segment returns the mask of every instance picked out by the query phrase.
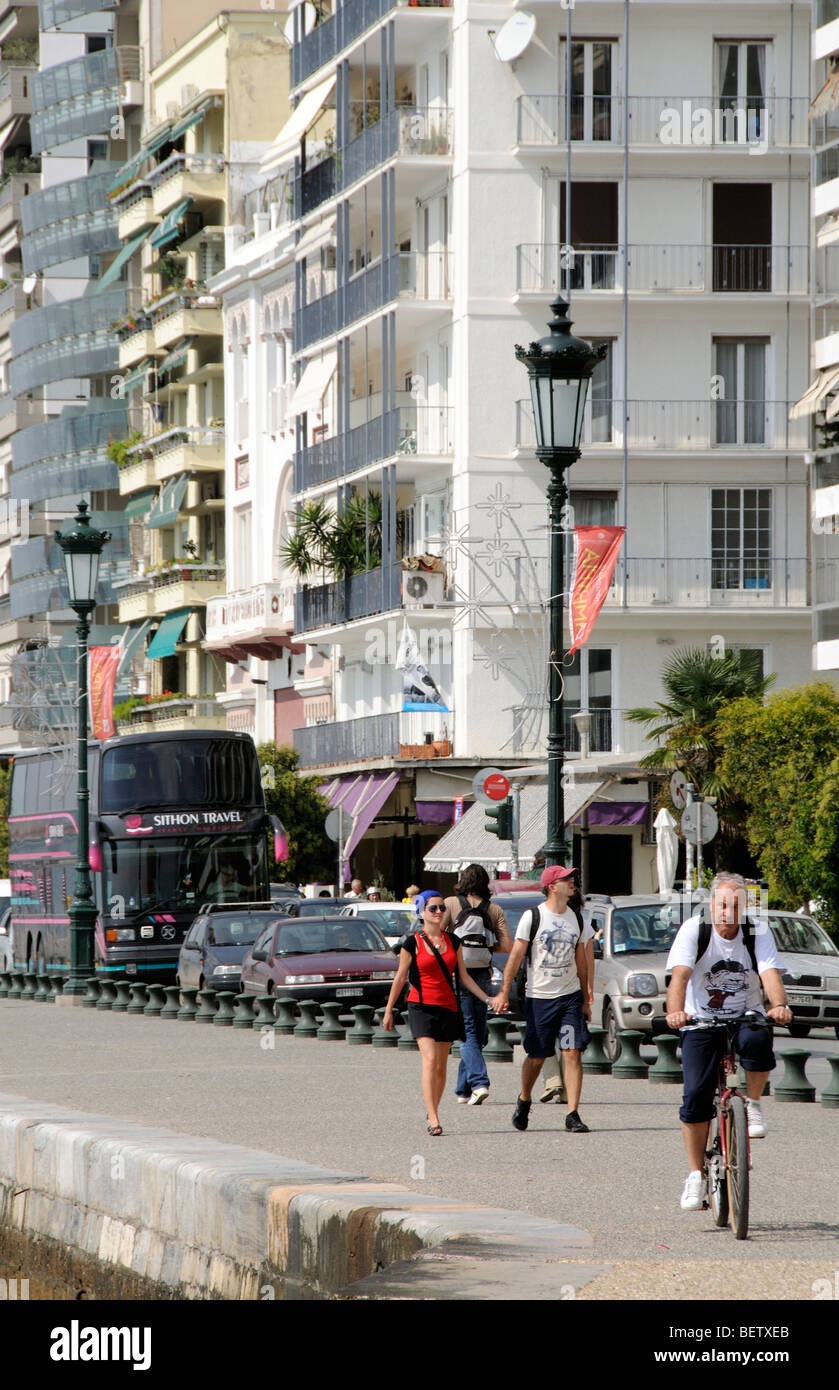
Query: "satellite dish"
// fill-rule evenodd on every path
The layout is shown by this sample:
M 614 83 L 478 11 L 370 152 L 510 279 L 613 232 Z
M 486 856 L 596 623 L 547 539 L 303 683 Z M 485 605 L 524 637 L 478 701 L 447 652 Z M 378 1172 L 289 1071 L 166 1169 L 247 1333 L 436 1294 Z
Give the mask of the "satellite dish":
M 318 16 L 315 5 L 309 0 L 305 0 L 303 7 L 303 20 L 304 36 L 308 35 L 315 28 Z M 289 15 L 283 31 L 284 36 L 289 45 L 294 45 L 294 18 L 293 13 Z
M 514 62 L 526 49 L 534 37 L 536 26 L 536 17 L 529 11 L 520 11 L 507 20 L 495 38 L 494 45 L 498 60 L 505 62 Z

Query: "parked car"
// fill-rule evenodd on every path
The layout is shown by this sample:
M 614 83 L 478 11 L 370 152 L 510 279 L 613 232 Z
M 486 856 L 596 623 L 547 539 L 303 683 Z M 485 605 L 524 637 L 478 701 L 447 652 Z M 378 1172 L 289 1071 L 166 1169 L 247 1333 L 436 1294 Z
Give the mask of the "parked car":
M 298 902 L 302 900 L 302 896 L 295 886 L 291 884 L 281 883 L 271 883 L 269 886 L 271 901 L 280 903 L 293 902 Z
M 341 915 L 354 917 L 362 916 L 375 922 L 390 947 L 395 948 L 403 937 L 410 932 L 419 920 L 412 906 L 390 902 L 367 902 L 362 899 L 351 902 L 341 910 Z
M 13 961 L 10 929 L 12 912 L 9 906 L 2 914 L 0 918 L 0 971 L 6 971 L 11 970 Z
M 277 909 L 266 905 L 242 909 L 230 904 L 211 907 L 195 918 L 181 947 L 175 981 L 182 986 L 203 989 L 240 991 L 242 961 L 264 928 L 279 921 Z
M 301 917 L 321 917 L 339 914 L 345 905 L 352 900 L 341 898 L 307 898 L 294 901 L 288 900 L 285 905 L 285 909 L 290 916 Z
M 813 1027 L 833 1028 L 839 1038 L 839 949 L 825 931 L 809 916 L 792 912 L 769 910 L 768 919 L 778 949 L 786 968 L 783 977 L 793 1018 L 788 1030 L 792 1037 L 806 1037 Z
M 242 967 L 242 992 L 256 995 L 273 994 L 280 998 L 297 1000 L 346 1001 L 348 1008 L 354 1004 L 368 1003 L 378 1008 L 386 1003 L 397 966 L 384 938 L 371 919 L 334 915 L 330 917 L 301 919 L 285 918 L 267 924 L 244 960 Z
M 510 892 L 493 893 L 491 900 L 501 908 L 505 915 L 511 938 L 515 938 L 516 931 L 522 916 L 545 902 L 545 895 L 531 884 L 528 889 L 515 889 Z M 509 997 L 509 1012 L 516 1017 L 524 1017 L 524 993 L 521 981 L 521 976 L 517 976 L 512 986 Z M 491 990 L 494 994 L 500 988 L 508 956 L 506 952 L 495 952 L 493 956 Z

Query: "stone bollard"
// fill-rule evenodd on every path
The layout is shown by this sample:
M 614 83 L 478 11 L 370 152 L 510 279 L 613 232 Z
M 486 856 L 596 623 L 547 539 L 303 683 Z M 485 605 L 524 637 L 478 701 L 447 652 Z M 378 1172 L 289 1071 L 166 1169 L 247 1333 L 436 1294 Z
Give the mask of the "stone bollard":
M 822 1105 L 828 1108 L 839 1108 L 839 1056 L 829 1056 L 827 1060 L 831 1068 L 831 1078 L 827 1087 L 822 1091 L 820 1099 Z
M 86 991 L 82 1001 L 82 1006 L 86 1008 L 95 1008 L 100 995 L 100 978 L 95 977 L 89 977 L 86 981 Z
M 253 996 L 243 993 L 236 995 L 233 1006 L 234 1018 L 232 1027 L 242 1029 L 252 1029 L 254 1023 Z
M 131 981 L 127 979 L 120 979 L 116 981 L 116 997 L 112 1005 L 112 1012 L 127 1013 L 131 1000 Z
M 32 1000 L 36 997 L 37 989 L 37 974 L 33 972 L 24 972 L 24 986 L 21 997 L 24 999 Z
M 612 1073 L 612 1064 L 605 1052 L 603 1045 L 603 1040 L 606 1034 L 604 1028 L 594 1025 L 589 1025 L 590 1040 L 582 1056 L 582 1069 L 584 1074 L 593 1075 L 606 1075 Z
M 164 991 L 164 985 L 152 983 L 147 986 L 148 992 L 148 1000 L 144 1009 L 144 1015 L 150 1017 L 159 1017 L 166 1002 L 166 997 Z
M 381 1008 L 374 1013 L 376 1027 L 373 1033 L 371 1041 L 374 1048 L 396 1048 L 398 1044 L 398 1035 L 395 1028 L 391 1031 L 384 1030 L 383 1021 L 385 1009 Z
M 805 1066 L 811 1055 L 810 1050 L 796 1049 L 779 1054 L 780 1058 L 784 1063 L 784 1073 L 782 1079 L 775 1086 L 775 1101 L 782 1102 L 814 1103 L 815 1099 L 815 1087 L 806 1079 Z
M 134 1015 L 143 1014 L 148 1000 L 148 990 L 145 982 L 134 982 L 130 984 L 130 1002 L 125 1013 Z
M 12 971 L 10 974 L 10 986 L 7 998 L 20 999 L 23 993 L 24 979 L 23 973 L 18 971 Z
M 0 971 L 0 998 L 7 997 L 12 984 L 12 979 L 11 972 L 7 971 Z
M 621 1045 L 621 1051 L 619 1059 L 612 1066 L 612 1076 L 624 1079 L 646 1079 L 650 1068 L 641 1058 L 639 1049 L 645 1035 L 637 1030 L 621 1030 L 618 1035 Z
M 319 1001 L 307 1000 L 299 1002 L 300 1018 L 293 1030 L 293 1036 L 303 1038 L 317 1037 L 318 1027 L 316 1016 L 320 1008 Z
M 374 1011 L 372 1006 L 361 1004 L 352 1007 L 351 1011 L 354 1017 L 354 1024 L 347 1034 L 346 1039 L 349 1045 L 371 1045 L 374 1033 L 371 1021 Z
M 50 1002 L 54 1002 L 63 992 L 63 989 L 65 977 L 61 975 L 52 975 L 50 978 L 51 989 Z
M 98 1011 L 110 1011 L 116 998 L 116 983 L 111 977 L 104 977 L 100 982 L 100 994 L 95 1006 Z
M 508 1040 L 509 1023 L 507 1019 L 502 1016 L 489 1015 L 487 1019 L 487 1026 L 489 1033 L 489 1041 L 483 1052 L 484 1058 L 490 1061 L 502 1063 L 512 1063 L 514 1054 L 512 1046 Z
M 401 1025 L 399 1031 L 399 1037 L 397 1045 L 398 1049 L 418 1051 L 418 1045 L 412 1034 L 410 1027 L 408 1010 L 407 1009 L 400 1011 L 394 1010 L 394 1020 L 399 1019 Z
M 343 1041 L 346 1036 L 346 1029 L 340 1024 L 340 1016 L 342 1005 L 336 1001 L 325 1001 L 322 1005 L 323 1021 L 317 1032 L 318 1038 L 322 1040 L 337 1041 Z
M 49 1000 L 50 996 L 50 982 L 48 974 L 37 974 L 37 989 L 34 997 L 37 1002 L 45 1002 Z
M 275 1023 L 274 996 L 267 994 L 255 997 L 253 1001 L 254 1014 L 252 1027 L 255 1031 L 265 1026 L 273 1027 Z
M 683 1074 L 681 1066 L 676 1057 L 676 1050 L 679 1045 L 679 1037 L 675 1034 L 660 1034 L 655 1036 L 653 1040 L 658 1051 L 658 1055 L 655 1062 L 649 1070 L 648 1079 L 651 1083 L 666 1084 L 683 1084 Z
M 274 1024 L 274 1032 L 280 1035 L 289 1036 L 294 1034 L 296 1027 L 296 1008 L 294 1000 L 276 997 L 276 1018 Z
M 177 1019 L 180 1008 L 180 985 L 170 985 L 164 987 L 164 992 L 166 1000 L 165 1004 L 159 1016 L 162 1019 Z
M 193 1021 L 196 1015 L 198 990 L 194 986 L 180 989 L 181 1004 L 177 1016 L 180 1021 Z
M 237 996 L 234 991 L 217 991 L 218 1008 L 212 1022 L 216 1026 L 232 1027 L 234 1020 L 233 1004 Z
M 202 990 L 197 993 L 198 1006 L 194 1021 L 203 1024 L 213 1024 L 217 1008 L 217 998 L 215 990 Z

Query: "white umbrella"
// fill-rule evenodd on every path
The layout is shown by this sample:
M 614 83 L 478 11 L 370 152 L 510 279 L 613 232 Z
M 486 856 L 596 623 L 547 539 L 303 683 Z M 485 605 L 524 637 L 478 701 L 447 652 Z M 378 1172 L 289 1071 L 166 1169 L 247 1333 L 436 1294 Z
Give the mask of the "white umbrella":
M 669 894 L 673 888 L 677 863 L 678 845 L 675 819 L 665 807 L 659 811 L 654 823 L 657 845 L 656 864 L 660 894 Z

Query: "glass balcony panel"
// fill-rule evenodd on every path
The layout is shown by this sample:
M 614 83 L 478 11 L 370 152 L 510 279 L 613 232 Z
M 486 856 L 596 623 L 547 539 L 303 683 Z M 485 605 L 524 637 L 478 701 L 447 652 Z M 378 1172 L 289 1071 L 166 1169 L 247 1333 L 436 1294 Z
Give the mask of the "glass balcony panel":
M 88 14 L 118 9 L 119 0 L 38 0 L 38 4 L 41 29 L 51 29 Z
M 108 133 L 113 117 L 119 113 L 122 83 L 140 78 L 140 48 L 121 47 L 107 49 L 59 64 L 33 75 L 30 83 L 32 108 L 30 127 L 32 151 L 36 153 L 87 135 Z
M 13 356 L 18 357 L 33 349 L 74 336 L 102 331 L 111 332 L 111 326 L 140 305 L 140 293 L 126 288 L 102 291 L 99 295 L 86 295 L 75 299 L 33 310 L 12 326 L 11 343 Z

